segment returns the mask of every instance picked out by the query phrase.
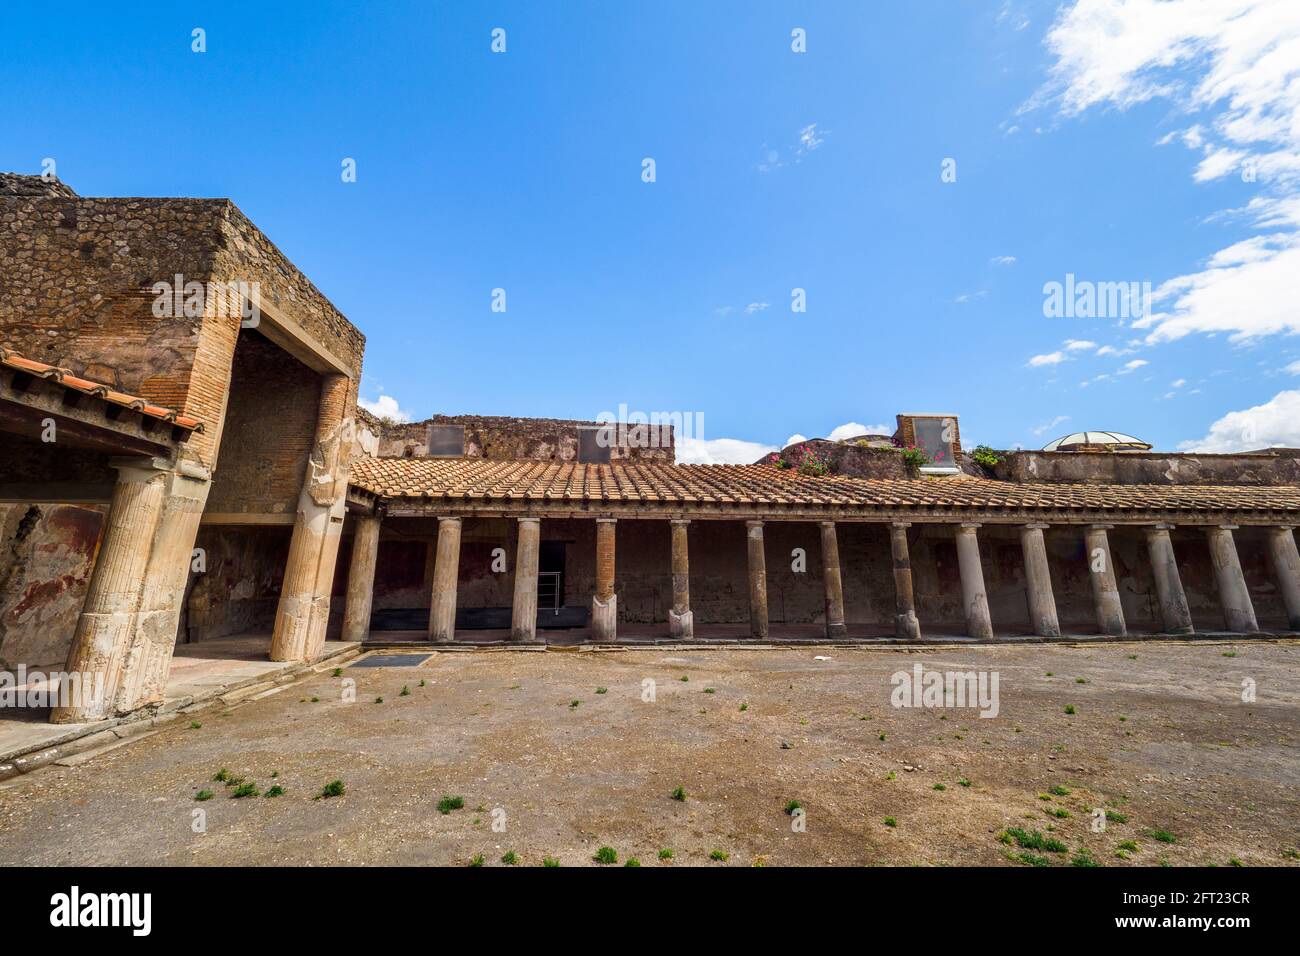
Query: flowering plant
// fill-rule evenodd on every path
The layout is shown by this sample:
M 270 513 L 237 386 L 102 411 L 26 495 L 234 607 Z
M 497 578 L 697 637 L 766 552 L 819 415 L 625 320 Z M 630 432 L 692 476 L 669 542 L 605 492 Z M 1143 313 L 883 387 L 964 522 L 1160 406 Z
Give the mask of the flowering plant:
M 827 459 L 817 453 L 814 449 L 801 445 L 791 449 L 788 460 L 777 453 L 770 454 L 768 462 L 782 469 L 796 469 L 801 475 L 812 476 L 823 476 L 828 474 L 830 470 L 830 465 Z

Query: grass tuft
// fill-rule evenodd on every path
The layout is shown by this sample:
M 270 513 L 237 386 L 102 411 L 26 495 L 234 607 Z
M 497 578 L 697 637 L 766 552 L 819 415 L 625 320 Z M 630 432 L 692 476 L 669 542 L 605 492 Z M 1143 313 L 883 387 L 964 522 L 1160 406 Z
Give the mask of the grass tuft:
M 437 808 L 440 813 L 444 815 L 448 815 L 454 810 L 462 809 L 464 806 L 464 799 L 460 796 L 445 796 L 437 803 Z

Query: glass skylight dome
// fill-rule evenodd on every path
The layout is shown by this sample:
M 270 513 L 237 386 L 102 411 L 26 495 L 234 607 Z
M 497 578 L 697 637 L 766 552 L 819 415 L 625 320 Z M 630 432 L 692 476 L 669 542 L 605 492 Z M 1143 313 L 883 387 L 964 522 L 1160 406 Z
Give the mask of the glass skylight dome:
M 1043 447 L 1043 451 L 1107 450 L 1116 451 L 1141 451 L 1148 450 L 1153 446 L 1130 435 L 1109 431 L 1085 431 L 1070 434 L 1056 439 Z

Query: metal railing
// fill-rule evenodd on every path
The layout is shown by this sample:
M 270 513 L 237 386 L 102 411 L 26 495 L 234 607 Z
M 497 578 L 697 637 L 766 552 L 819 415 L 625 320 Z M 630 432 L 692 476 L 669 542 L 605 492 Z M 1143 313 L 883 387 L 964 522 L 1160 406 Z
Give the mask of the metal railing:
M 549 609 L 553 614 L 558 615 L 560 610 L 562 591 L 562 572 L 539 572 L 537 594 L 538 610 Z

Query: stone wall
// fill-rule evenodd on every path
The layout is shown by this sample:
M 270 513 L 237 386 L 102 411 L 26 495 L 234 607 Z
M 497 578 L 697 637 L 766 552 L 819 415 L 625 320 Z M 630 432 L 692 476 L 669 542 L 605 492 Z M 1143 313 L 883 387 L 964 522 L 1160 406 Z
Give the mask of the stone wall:
M 313 443 L 321 390 L 320 376 L 256 331 L 247 328 L 240 333 L 232 367 L 230 393 L 222 439 L 206 510 L 210 514 L 294 514 Z
M 358 413 L 358 423 L 376 437 L 376 457 L 426 457 L 428 453 L 428 425 L 462 425 L 465 429 L 465 457 L 500 460 L 525 459 L 556 461 L 577 461 L 579 445 L 578 428 L 594 426 L 595 422 L 534 418 L 464 415 L 440 415 L 415 423 L 395 423 L 382 420 L 362 409 Z M 673 463 L 675 459 L 674 432 L 672 425 L 651 427 L 628 425 L 626 429 L 626 441 L 611 448 L 611 461 L 651 461 Z
M 76 374 L 179 410 L 204 422 L 207 430 L 188 443 L 195 459 L 210 465 L 219 434 L 240 320 L 238 314 L 220 315 L 211 301 L 204 317 L 154 315 L 154 282 L 239 282 L 258 285 L 262 299 L 342 363 L 353 379 L 352 405 L 364 350 L 364 337 L 319 291 L 228 199 L 87 198 L 58 195 L 15 195 L 11 194 L 0 193 L 0 342 L 30 358 L 69 368 Z
M 191 574 L 185 608 L 179 628 L 182 640 L 192 642 L 242 633 L 271 633 L 288 553 L 291 529 L 287 527 L 231 526 L 200 526 L 195 546 L 203 551 L 206 570 L 201 574 Z
M 811 439 L 783 448 L 779 455 L 788 459 L 802 449 L 807 449 L 827 461 L 831 475 L 870 479 L 904 479 L 910 477 L 900 452 L 892 447 L 882 447 L 868 443 L 858 444 L 853 440 L 838 442 L 821 439 Z M 765 456 L 755 463 L 767 463 L 770 456 Z
M 1004 461 L 992 469 L 992 475 L 999 479 L 1020 482 L 1096 483 L 1178 485 L 1300 485 L 1300 449 L 1277 448 L 1248 454 L 1213 455 L 1148 452 L 1062 452 L 1020 451 L 1004 453 Z

